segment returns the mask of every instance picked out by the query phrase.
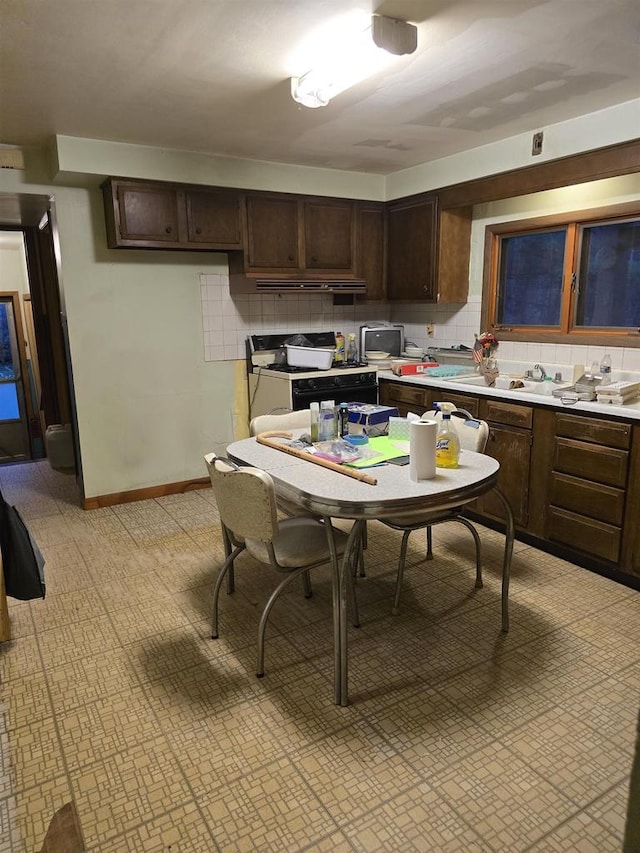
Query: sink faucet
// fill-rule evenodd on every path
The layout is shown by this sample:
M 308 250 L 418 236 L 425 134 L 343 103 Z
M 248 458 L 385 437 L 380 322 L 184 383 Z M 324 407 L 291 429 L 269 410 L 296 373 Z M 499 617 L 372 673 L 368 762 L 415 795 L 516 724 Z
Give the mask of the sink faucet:
M 532 378 L 536 381 L 544 381 L 547 376 L 545 369 L 541 364 L 535 364 L 533 369 L 533 373 Z M 539 373 L 539 377 L 534 374 Z

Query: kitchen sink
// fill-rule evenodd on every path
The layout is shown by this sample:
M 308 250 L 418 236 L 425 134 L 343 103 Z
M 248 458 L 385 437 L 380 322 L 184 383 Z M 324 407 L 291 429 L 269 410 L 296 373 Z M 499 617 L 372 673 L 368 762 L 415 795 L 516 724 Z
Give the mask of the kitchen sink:
M 540 381 L 521 380 L 523 383 L 523 387 L 515 388 L 501 388 L 494 385 L 494 390 L 503 391 L 510 394 L 532 394 L 542 396 L 550 396 L 554 390 L 561 388 L 568 388 L 572 386 L 572 382 L 565 382 L 561 383 Z M 479 375 L 471 375 L 448 378 L 444 380 L 453 385 L 483 387 L 488 387 L 483 376 Z
M 475 375 L 465 375 L 453 377 L 443 377 L 443 381 L 449 382 L 453 384 L 479 386 L 487 387 L 485 380 L 483 376 L 473 374 Z

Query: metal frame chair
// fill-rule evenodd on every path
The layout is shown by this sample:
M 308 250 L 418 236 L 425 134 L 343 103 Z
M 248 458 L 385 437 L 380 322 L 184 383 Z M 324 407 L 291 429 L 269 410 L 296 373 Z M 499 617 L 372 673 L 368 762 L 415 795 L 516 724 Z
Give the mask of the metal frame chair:
M 394 602 L 392 613 L 398 614 L 402 584 L 406 563 L 406 557 L 409 537 L 414 530 L 426 529 L 427 548 L 426 559 L 433 560 L 432 539 L 432 527 L 437 524 L 454 521 L 468 528 L 474 539 L 476 552 L 476 575 L 475 586 L 480 589 L 483 585 L 482 576 L 481 542 L 479 535 L 474 525 L 462 515 L 464 507 L 458 507 L 442 512 L 431 513 L 418 521 L 406 521 L 401 517 L 382 520 L 384 524 L 394 529 L 403 531 L 398 567 Z M 465 410 L 455 409 L 451 412 L 456 418 L 456 428 L 460 443 L 461 450 L 470 450 L 482 453 L 485 449 L 489 433 L 487 422 L 478 420 Z M 439 419 L 443 416 L 441 412 L 430 412 L 422 415 L 422 420 Z
M 219 571 L 214 588 L 212 620 L 212 639 L 218 639 L 218 604 L 220 589 L 227 573 L 233 570 L 235 559 L 246 550 L 254 559 L 271 567 L 285 576 L 271 594 L 263 610 L 258 627 L 257 646 L 257 677 L 264 676 L 264 645 L 267 620 L 280 594 L 293 579 L 302 574 L 307 595 L 311 594 L 308 578 L 309 570 L 328 563 L 332 565 L 334 596 L 338 588 L 338 559 L 344 552 L 348 535 L 313 517 L 297 516 L 278 521 L 274 485 L 270 474 L 255 468 L 238 466 L 229 460 L 211 453 L 204 456 L 218 506 L 225 545 L 225 559 Z M 351 602 L 354 627 L 360 626 L 353 575 L 351 570 Z M 226 591 L 233 592 L 234 586 L 232 582 Z

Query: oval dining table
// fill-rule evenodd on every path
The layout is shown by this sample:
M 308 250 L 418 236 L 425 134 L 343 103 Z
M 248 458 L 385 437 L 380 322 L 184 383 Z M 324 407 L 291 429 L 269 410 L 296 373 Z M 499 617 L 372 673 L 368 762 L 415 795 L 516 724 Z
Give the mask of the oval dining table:
M 502 502 L 506 519 L 502 582 L 502 631 L 507 632 L 509 627 L 508 598 L 511 559 L 514 539 L 513 515 L 508 502 L 497 486 L 499 463 L 490 456 L 467 450 L 461 450 L 458 468 L 451 469 L 437 468 L 435 478 L 415 482 L 410 479 L 409 467 L 388 464 L 367 468 L 366 472 L 377 481 L 375 486 L 258 442 L 256 436 L 234 442 L 227 447 L 227 456 L 238 464 L 259 468 L 272 476 L 277 497 L 305 511 L 322 517 L 327 525 L 328 536 L 332 536 L 331 519 L 347 519 L 353 522 L 342 559 L 333 568 L 334 692 L 334 703 L 348 705 L 348 636 L 347 629 L 348 571 L 361 540 L 366 522 L 402 517 L 404 523 L 417 522 L 428 513 L 461 507 L 493 489 Z

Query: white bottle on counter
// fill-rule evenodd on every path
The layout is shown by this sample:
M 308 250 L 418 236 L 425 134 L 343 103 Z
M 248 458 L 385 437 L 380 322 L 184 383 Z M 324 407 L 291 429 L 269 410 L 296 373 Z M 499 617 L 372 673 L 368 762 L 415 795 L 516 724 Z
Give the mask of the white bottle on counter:
M 330 441 L 334 439 L 335 431 L 335 403 L 332 399 L 328 401 L 321 401 L 320 406 L 319 437 L 319 441 Z
M 601 385 L 608 385 L 611 381 L 611 356 L 606 352 L 600 363 L 599 371 L 601 378 Z

